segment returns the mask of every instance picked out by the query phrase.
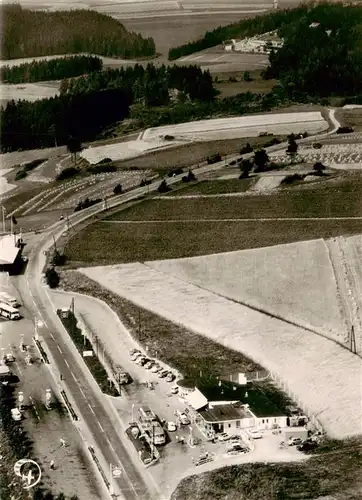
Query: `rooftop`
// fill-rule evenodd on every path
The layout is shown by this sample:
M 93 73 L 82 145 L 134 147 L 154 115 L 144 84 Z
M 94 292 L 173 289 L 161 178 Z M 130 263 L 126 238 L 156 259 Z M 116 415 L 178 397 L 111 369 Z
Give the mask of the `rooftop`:
M 280 408 L 264 393 L 262 389 L 251 383 L 242 386 L 235 383 L 224 381 L 207 381 L 200 381 L 196 384 L 201 393 L 206 397 L 209 402 L 216 401 L 239 401 L 243 404 L 248 404 L 252 413 L 258 417 L 273 417 L 286 415 L 286 408 Z
M 252 417 L 252 416 L 246 409 L 241 406 L 230 404 L 220 404 L 206 410 L 199 411 L 199 413 L 205 421 L 209 422 L 213 422 L 228 421 Z
M 14 236 L 12 235 L 5 235 L 0 237 L 0 265 L 13 264 L 20 250 L 20 248 L 15 245 Z

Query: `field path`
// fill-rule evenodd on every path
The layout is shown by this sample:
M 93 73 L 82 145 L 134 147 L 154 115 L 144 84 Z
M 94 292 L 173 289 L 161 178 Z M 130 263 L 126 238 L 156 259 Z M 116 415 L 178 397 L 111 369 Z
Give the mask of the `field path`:
M 341 220 L 362 220 L 362 216 L 358 216 L 354 217 L 300 217 L 278 218 L 235 218 L 203 219 L 173 219 L 131 220 L 102 220 L 98 222 L 105 223 L 126 224 L 165 223 L 183 223 L 206 222 L 237 222 L 268 221 L 298 221 Z

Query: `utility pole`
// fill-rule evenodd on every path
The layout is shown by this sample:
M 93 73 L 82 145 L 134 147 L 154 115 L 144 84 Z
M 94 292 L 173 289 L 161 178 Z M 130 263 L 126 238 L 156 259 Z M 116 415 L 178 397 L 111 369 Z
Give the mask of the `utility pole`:
M 355 355 L 356 353 L 356 341 L 355 336 L 354 325 L 351 326 L 350 343 L 350 349 Z
M 55 253 L 57 251 L 56 242 L 54 235 L 53 235 L 54 249 Z
M 2 216 L 3 230 L 4 235 L 6 231 L 5 220 L 5 215 L 6 211 L 5 207 L 2 206 L 1 209 L 2 207 Z

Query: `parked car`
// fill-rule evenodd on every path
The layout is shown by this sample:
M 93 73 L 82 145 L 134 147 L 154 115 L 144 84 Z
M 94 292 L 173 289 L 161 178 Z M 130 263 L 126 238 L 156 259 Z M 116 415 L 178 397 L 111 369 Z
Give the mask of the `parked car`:
M 15 361 L 15 358 L 13 354 L 11 353 L 7 353 L 5 356 L 4 361 L 5 359 L 5 363 L 10 363 Z
M 171 421 L 169 422 L 167 422 L 167 431 L 172 432 L 176 431 L 177 430 L 177 426 L 175 422 Z
M 136 353 L 140 353 L 141 352 L 137 349 L 134 348 L 129 351 L 130 356 L 132 356 L 136 354 Z
M 168 370 L 162 370 L 164 371 L 161 371 L 158 373 L 158 377 L 161 378 L 165 378 L 168 374 L 169 373 Z
M 11 410 L 11 415 L 14 421 L 20 421 L 22 419 L 22 415 L 19 409 L 18 408 L 14 408 L 12 409 Z
M 318 445 L 317 443 L 313 441 L 308 440 L 306 441 L 305 441 L 299 445 L 297 445 L 297 450 L 303 452 L 311 451 L 311 450 L 315 449 Z
M 156 364 L 151 368 L 151 372 L 154 373 L 156 373 L 160 371 L 161 369 L 162 371 L 162 367 L 160 365 Z
M 293 446 L 302 444 L 302 439 L 298 437 L 290 437 L 288 440 L 288 446 Z
M 221 441 L 228 441 L 230 438 L 230 436 L 226 433 L 225 432 L 218 435 L 218 440 Z
M 135 362 L 141 366 L 144 366 L 148 361 L 149 363 L 149 359 L 144 357 L 143 359 L 142 357 L 140 358 Z
M 131 360 L 134 361 L 136 361 L 139 357 L 144 356 L 141 352 L 137 352 L 131 356 Z
M 166 381 L 169 382 L 174 382 L 172 381 L 176 378 L 175 376 L 172 372 L 169 372 L 166 377 Z
M 180 413 L 179 418 L 182 425 L 190 425 L 190 420 L 188 416 L 187 417 L 186 413 Z
M 241 436 L 235 434 L 230 436 L 230 442 L 241 443 L 242 441 L 242 440 Z
M 254 429 L 248 429 L 247 432 L 248 436 L 254 439 L 259 439 L 263 437 L 261 433 L 258 431 Z
M 179 390 L 179 388 L 176 384 L 176 386 L 173 386 L 171 389 L 171 394 L 178 394 Z
M 152 360 L 149 360 L 144 366 L 144 368 L 148 370 L 152 368 L 152 366 L 156 363 Z

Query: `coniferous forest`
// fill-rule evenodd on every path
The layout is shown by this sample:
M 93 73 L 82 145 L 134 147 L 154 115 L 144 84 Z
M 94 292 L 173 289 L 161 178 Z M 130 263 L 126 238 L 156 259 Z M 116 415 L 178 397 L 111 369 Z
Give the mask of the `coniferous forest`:
M 144 38 L 140 35 L 126 30 L 120 22 L 109 16 L 90 10 L 76 10 L 48 12 L 27 10 L 16 4 L 0 5 L 0 11 L 3 29 L 1 59 L 9 59 L 66 54 L 89 53 L 111 57 L 128 58 L 148 57 L 155 55 L 155 45 L 153 38 Z
M 34 61 L 16 66 L 4 66 L 0 68 L 0 78 L 3 82 L 12 84 L 54 80 L 60 80 L 66 78 L 75 77 L 96 71 L 101 71 L 103 66 L 103 61 L 98 57 L 92 56 L 80 55 L 78 56 L 66 57 L 47 60 Z
M 34 102 L 24 101 L 11 101 L 0 111 L 1 127 L 0 133 L 1 151 L 6 152 L 21 149 L 29 149 L 66 144 L 70 135 L 82 141 L 92 140 L 107 126 L 122 120 L 128 116 L 130 105 L 139 103 L 143 107 L 150 109 L 167 105 L 170 101 L 173 92 L 178 92 L 177 100 L 192 103 L 213 102 L 215 95 L 212 78 L 208 71 L 202 71 L 198 66 L 168 68 L 164 66 L 157 68 L 150 64 L 145 68 L 139 65 L 125 69 L 113 69 L 91 73 L 83 77 L 62 80 L 61 95 L 54 98 L 43 99 Z

